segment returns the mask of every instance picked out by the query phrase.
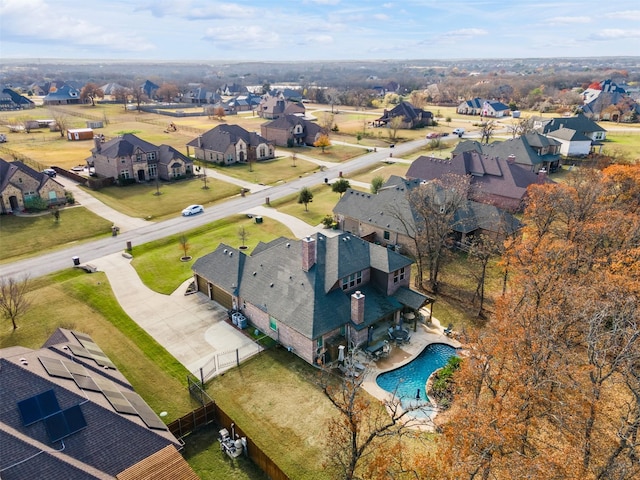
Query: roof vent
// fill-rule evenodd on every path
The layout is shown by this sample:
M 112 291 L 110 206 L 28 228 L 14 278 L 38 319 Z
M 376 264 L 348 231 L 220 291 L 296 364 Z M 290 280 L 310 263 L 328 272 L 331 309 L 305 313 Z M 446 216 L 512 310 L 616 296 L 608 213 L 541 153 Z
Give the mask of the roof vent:
M 288 243 L 290 242 L 286 243 L 286 247 L 289 248 L 290 247 L 290 243 Z
M 225 249 L 222 251 L 226 254 L 229 252 L 227 251 L 229 250 Z
M 256 276 L 257 272 L 256 273 L 255 271 L 251 273 L 253 274 L 251 275 Z
M 233 256 L 233 252 L 229 252 L 229 256 L 232 257 Z
M 274 285 L 274 283 L 270 283 L 270 287 L 273 287 Z

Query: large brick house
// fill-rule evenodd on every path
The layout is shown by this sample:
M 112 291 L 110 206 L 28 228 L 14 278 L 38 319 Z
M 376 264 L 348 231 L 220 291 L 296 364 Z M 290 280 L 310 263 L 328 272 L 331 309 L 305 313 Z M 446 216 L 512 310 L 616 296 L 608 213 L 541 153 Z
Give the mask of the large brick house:
M 261 125 L 261 131 L 262 137 L 272 142 L 277 146 L 287 147 L 305 145 L 313 145 L 322 133 L 322 128 L 316 123 L 305 119 L 297 115 L 283 115 L 276 119 L 265 123 Z
M 191 156 L 191 149 L 193 149 L 193 156 L 200 160 L 225 165 L 237 163 L 245 163 L 275 158 L 275 149 L 273 143 L 254 132 L 250 132 L 239 126 L 224 124 L 216 127 L 206 132 L 187 143 L 187 155 Z
M 48 206 L 62 205 L 66 203 L 64 187 L 48 175 L 38 172 L 19 161 L 10 162 L 0 159 L 0 214 L 5 214 L 22 211 L 35 199 L 41 199 Z
M 94 167 L 96 176 L 110 178 L 126 181 L 142 182 L 158 178 L 164 180 L 172 180 L 189 176 L 193 174 L 193 160 L 181 153 L 171 146 L 165 145 L 156 146 L 132 134 L 125 134 L 102 144 L 96 137 L 95 147 L 91 151 L 93 155 L 86 160 L 89 166 Z
M 374 125 L 379 126 L 388 126 L 392 119 L 397 118 L 401 118 L 401 123 L 398 128 L 407 129 L 411 129 L 419 127 L 431 125 L 433 121 L 433 114 L 429 111 L 414 107 L 410 102 L 403 101 L 390 110 L 385 109 L 381 117 L 374 121 Z
M 297 114 L 298 115 L 304 115 L 306 109 L 302 103 L 294 102 L 288 100 L 281 94 L 273 96 L 265 93 L 257 108 L 258 115 L 263 118 L 268 119 L 276 119 L 283 115 Z
M 432 300 L 409 287 L 412 260 L 396 252 L 349 234 L 330 237 L 319 233 L 301 240 L 292 240 L 282 237 L 267 244 L 260 243 L 250 255 L 221 243 L 215 251 L 198 259 L 192 266 L 197 289 L 229 309 L 241 310 L 251 324 L 309 363 L 317 364 L 336 360 L 339 344 L 348 347 L 363 347 L 377 339 L 381 331 L 385 336 L 390 325 L 399 323 L 403 312 L 416 311 Z

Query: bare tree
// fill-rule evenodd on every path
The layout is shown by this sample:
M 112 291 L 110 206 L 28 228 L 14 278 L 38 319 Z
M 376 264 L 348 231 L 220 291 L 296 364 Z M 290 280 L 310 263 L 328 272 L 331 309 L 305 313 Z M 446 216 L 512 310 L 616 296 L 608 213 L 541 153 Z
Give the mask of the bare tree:
M 494 132 L 497 127 L 497 123 L 493 120 L 489 120 L 481 124 L 480 133 L 481 131 L 481 143 L 487 143 L 488 145 L 490 139 Z
M 130 89 L 124 87 L 120 87 L 115 90 L 113 96 L 115 101 L 119 103 L 122 103 L 126 111 L 126 107 L 130 94 L 131 96 L 131 92 Z
M 403 117 L 398 115 L 391 118 L 389 122 L 389 135 L 391 140 L 394 141 L 397 139 L 397 135 L 398 131 L 402 126 L 404 122 Z
M 182 249 L 184 255 L 183 255 L 182 259 L 187 259 L 189 258 L 188 253 L 189 247 L 190 249 L 190 244 L 188 243 L 188 239 L 185 235 L 181 235 L 179 239 L 180 248 Z
M 164 83 L 157 89 L 156 94 L 157 96 L 167 102 L 173 102 L 179 94 L 179 88 L 175 84 L 171 83 Z
M 104 98 L 104 93 L 102 89 L 98 87 L 98 85 L 92 82 L 88 82 L 81 90 L 80 97 L 83 101 L 88 99 L 91 101 L 91 105 L 95 107 L 95 98 Z
M 237 233 L 239 238 L 241 242 L 241 247 L 246 247 L 246 241 L 249 236 L 249 234 L 246 230 L 244 226 L 239 228 Z
M 68 120 L 67 116 L 62 113 L 53 110 L 49 110 L 51 117 L 55 123 L 55 128 L 60 132 L 60 136 L 63 137 L 65 136 L 65 132 L 68 124 Z
M 533 120 L 528 117 L 524 117 L 517 119 L 513 119 L 512 123 L 507 127 L 513 138 L 519 137 L 526 134 L 530 133 L 534 131 L 533 124 Z
M 140 87 L 136 88 L 135 87 L 132 91 L 131 96 L 137 107 L 137 110 L 140 111 L 140 105 L 148 100 L 148 97 Z
M 24 276 L 20 280 L 13 277 L 4 278 L 0 278 L 0 314 L 6 319 L 12 321 L 13 330 L 18 329 L 17 320 L 20 316 L 24 315 L 31 305 L 31 302 L 28 295 L 31 289 L 31 283 L 28 276 Z

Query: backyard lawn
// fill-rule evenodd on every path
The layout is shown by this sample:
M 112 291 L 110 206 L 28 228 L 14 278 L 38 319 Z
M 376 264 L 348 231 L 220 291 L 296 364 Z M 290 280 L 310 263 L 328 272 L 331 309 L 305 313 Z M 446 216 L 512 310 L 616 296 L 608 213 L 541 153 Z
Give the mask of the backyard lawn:
M 244 215 L 235 215 L 181 234 L 171 236 L 139 246 L 134 246 L 132 252 L 134 257 L 132 264 L 145 284 L 152 290 L 165 294 L 171 294 L 180 284 L 193 275 L 191 267 L 198 258 L 212 252 L 221 243 L 225 243 L 230 246 L 237 247 L 241 246 L 239 232 L 243 227 L 246 235 L 245 242 L 247 247 L 247 252 L 251 252 L 258 242 L 268 242 L 281 236 L 293 238 L 291 231 L 284 225 L 269 218 L 264 218 L 262 223 L 256 224 L 254 220 Z M 193 258 L 189 261 L 181 261 L 180 257 L 185 255 L 179 239 L 183 235 L 188 240 L 188 255 Z
M 55 221 L 54 217 L 48 212 L 39 215 L 23 216 L 0 215 L 0 263 L 17 260 L 22 257 L 37 255 L 49 250 L 66 246 L 73 242 L 88 240 L 94 240 L 101 236 L 110 235 L 112 223 L 96 215 L 83 207 L 71 207 L 60 210 L 59 222 Z

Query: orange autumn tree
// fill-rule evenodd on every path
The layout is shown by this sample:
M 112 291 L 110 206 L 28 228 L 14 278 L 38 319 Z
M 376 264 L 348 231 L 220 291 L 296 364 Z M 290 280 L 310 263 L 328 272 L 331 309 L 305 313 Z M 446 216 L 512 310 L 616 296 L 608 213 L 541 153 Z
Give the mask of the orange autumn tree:
M 450 418 L 438 443 L 445 472 L 441 478 L 576 478 L 593 479 L 608 478 L 631 479 L 640 475 L 640 442 L 640 306 L 640 213 L 638 207 L 639 166 L 598 170 L 580 169 L 563 184 L 531 186 L 522 235 L 508 248 L 505 261 L 510 267 L 509 292 L 499 301 L 494 319 L 472 338 L 468 358 L 455 378 L 457 390 Z

